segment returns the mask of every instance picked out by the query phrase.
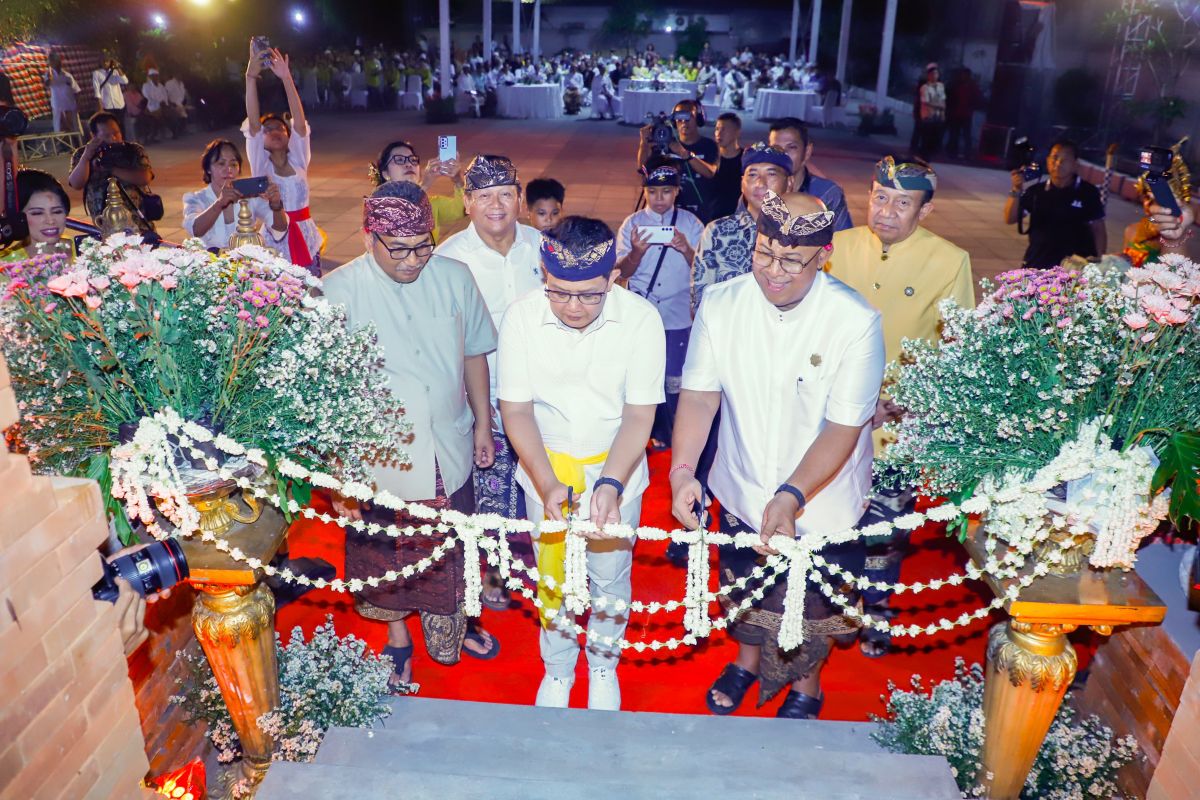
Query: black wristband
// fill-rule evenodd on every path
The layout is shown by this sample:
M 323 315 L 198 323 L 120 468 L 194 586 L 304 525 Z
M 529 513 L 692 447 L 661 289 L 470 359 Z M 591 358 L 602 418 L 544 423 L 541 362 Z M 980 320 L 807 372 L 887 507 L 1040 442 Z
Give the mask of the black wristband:
M 601 486 L 606 485 L 612 486 L 616 491 L 619 497 L 623 495 L 624 487 L 620 481 L 611 477 L 600 477 L 595 483 L 593 487 L 593 493 Z
M 778 487 L 775 493 L 776 495 L 785 492 L 793 496 L 798 502 L 802 510 L 806 505 L 806 498 L 800 489 L 790 484 L 785 482 Z

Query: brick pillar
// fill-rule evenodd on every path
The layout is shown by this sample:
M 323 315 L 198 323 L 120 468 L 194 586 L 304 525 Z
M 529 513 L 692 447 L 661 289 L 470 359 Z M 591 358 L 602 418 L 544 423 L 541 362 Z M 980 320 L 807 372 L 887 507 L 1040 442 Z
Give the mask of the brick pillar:
M 0 684 L 5 695 L 0 711 L 0 800 L 71 797 L 117 800 L 155 796 L 138 785 L 149 769 L 135 702 L 113 605 L 93 600 L 89 587 L 102 576 L 97 550 L 108 534 L 98 487 L 93 481 L 32 476 L 27 460 L 0 447 Z M 17 409 L 4 359 L 0 355 L 0 430 L 17 422 Z
M 1189 800 L 1197 796 L 1197 783 L 1200 779 L 1200 652 L 1194 659 L 1168 734 L 1146 796 L 1148 800 Z

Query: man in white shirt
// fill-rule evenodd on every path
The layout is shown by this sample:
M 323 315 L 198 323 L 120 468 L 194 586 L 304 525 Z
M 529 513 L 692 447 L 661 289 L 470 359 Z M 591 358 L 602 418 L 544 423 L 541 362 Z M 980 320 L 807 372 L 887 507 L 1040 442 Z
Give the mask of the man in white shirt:
M 125 101 L 122 87 L 130 83 L 116 60 L 110 58 L 103 66 L 93 71 L 92 76 L 93 89 L 102 110 L 111 113 L 117 118 L 119 126 L 123 129 L 125 114 Z
M 383 184 L 364 203 L 365 253 L 324 278 L 324 292 L 329 302 L 344 305 L 351 330 L 374 324 L 384 355 L 384 371 L 393 394 L 403 401 L 406 419 L 413 424 L 413 440 L 404 446 L 412 465 L 404 469 L 380 465 L 372 469 L 376 490 L 386 490 L 401 499 L 469 514 L 475 510 L 471 476 L 472 466 L 487 467 L 493 459 L 486 354 L 495 350 L 497 335 L 466 265 L 432 254 L 433 215 L 426 193 L 415 183 L 394 181 Z M 441 664 L 456 664 L 461 653 L 487 659 L 499 653 L 499 642 L 479 628 L 469 628 L 463 609 L 464 569 L 478 569 L 478 565 L 464 563 L 461 548 L 451 548 L 435 566 L 406 580 L 385 582 L 356 594 L 356 609 L 363 617 L 388 622 L 388 644 L 382 654 L 393 659 L 392 691 L 403 693 L 410 689 L 413 645 L 405 620 L 415 611 L 420 614 L 427 652 Z M 391 537 L 384 534 L 371 535 L 346 529 L 346 578 L 365 580 L 419 561 L 445 540 L 443 534 Z M 419 525 L 425 522 L 379 507 L 359 509 L 353 501 L 335 496 L 335 509 L 342 515 L 380 524 Z
M 880 316 L 860 295 L 822 271 L 831 254 L 834 213 L 810 195 L 768 193 L 758 218 L 752 273 L 708 287 L 693 326 L 673 440 L 672 492 L 674 516 L 690 529 L 699 526 L 692 504 L 702 502 L 702 489 L 692 474 L 716 411 L 722 411 L 718 449 L 708 488 L 721 503 L 721 532 L 758 532 L 762 541 L 757 553 L 770 553 L 770 537 L 833 534 L 854 526 L 865 512 L 871 487 L 872 449 L 870 430 L 882 379 L 885 353 Z M 731 714 L 761 676 L 759 706 L 788 684 L 792 686 L 776 716 L 814 719 L 821 709 L 820 671 L 830 651 L 830 636 L 857 632 L 811 584 L 805 599 L 806 641 L 789 653 L 778 650 L 777 637 L 785 584 L 781 580 L 729 629 L 740 645 L 736 662 L 728 665 L 705 697 L 711 712 Z M 751 574 L 756 565 L 756 552 L 722 546 L 719 577 L 726 587 Z M 822 549 L 823 557 L 861 575 L 865 550 L 858 541 Z M 752 581 L 729 598 L 737 603 L 761 583 Z
M 468 265 L 494 323 L 498 329 L 506 310 L 516 299 L 542 286 L 542 272 L 539 251 L 541 236 L 537 230 L 518 221 L 522 211 L 522 193 L 516 168 L 506 156 L 478 155 L 468 165 L 464 173 L 464 208 L 471 221 L 466 229 L 442 241 L 435 252 Z M 476 500 L 480 513 L 496 513 L 508 518 L 521 518 L 520 493 L 514 481 L 517 459 L 504 435 L 496 398 L 496 368 L 495 353 L 487 356 L 491 379 L 490 392 L 496 455 L 494 465 L 475 471 Z M 497 610 L 508 607 L 508 594 L 494 569 L 488 571 L 484 605 Z
M 681 172 L 673 161 L 652 161 L 643 172 L 643 191 L 644 207 L 626 218 L 620 227 L 617 240 L 618 267 L 630 290 L 650 300 L 660 312 L 666 332 L 666 401 L 658 412 L 652 435 L 655 449 L 665 449 L 670 437 L 691 324 L 690 301 L 692 261 L 703 232 L 703 225 L 693 213 L 675 205 L 680 192 Z M 671 229 L 670 238 L 666 238 L 665 229 Z
M 578 497 L 578 506 L 565 509 L 595 523 L 599 530 L 588 543 L 587 566 L 591 597 L 610 601 L 605 608 L 592 610 L 588 627 L 589 709 L 618 710 L 621 702 L 616 670 L 627 617 L 611 601 L 629 601 L 631 594 L 632 540 L 604 536 L 604 526 L 616 523 L 638 526 L 642 494 L 650 482 L 644 449 L 657 404 L 663 400 L 664 333 L 660 317 L 650 302 L 618 286 L 614 234 L 601 220 L 568 216 L 545 236 L 541 249 L 546 286 L 543 292 L 532 292 L 511 305 L 500 331 L 498 395 L 505 428 L 520 458 L 517 480 L 525 494 L 529 520 L 564 520 L 564 507 Z M 567 707 L 580 647 L 570 612 L 552 616 L 563 600 L 543 585 L 538 590 L 544 602 L 540 648 L 546 672 L 537 694 L 537 706 Z M 537 535 L 538 570 L 562 583 L 565 533 Z
M 153 121 L 156 128 L 171 127 L 173 138 L 177 138 L 178 134 L 170 124 L 170 120 L 165 112 L 169 104 L 169 97 L 165 85 L 161 82 L 158 69 L 152 68 L 147 71 L 147 78 L 142 88 L 142 94 L 147 99 L 146 113 Z

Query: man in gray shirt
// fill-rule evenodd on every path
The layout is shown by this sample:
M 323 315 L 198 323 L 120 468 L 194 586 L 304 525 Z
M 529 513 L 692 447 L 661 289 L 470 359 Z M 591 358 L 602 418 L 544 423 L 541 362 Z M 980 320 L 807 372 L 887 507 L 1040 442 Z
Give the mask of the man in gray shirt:
M 400 499 L 467 513 L 475 512 L 471 466 L 488 467 L 495 456 L 490 424 L 488 353 L 496 349 L 497 333 L 467 265 L 432 253 L 433 218 L 429 200 L 418 185 L 405 182 L 387 182 L 364 201 L 365 253 L 325 278 L 325 296 L 332 303 L 345 305 L 350 328 L 374 325 L 385 356 L 384 371 L 393 394 L 402 401 L 413 430 L 412 442 L 405 446 L 411 468 L 377 465 L 372 472 L 377 490 L 387 490 Z M 478 564 L 464 564 L 461 548 L 451 548 L 433 567 L 406 580 L 384 583 L 356 594 L 356 608 L 362 616 L 388 622 L 389 642 L 383 653 L 394 660 L 393 688 L 403 693 L 411 682 L 412 641 L 405 620 L 414 610 L 420 614 L 427 652 L 439 663 L 456 664 L 460 653 L 488 659 L 499 653 L 499 642 L 478 627 L 469 628 L 463 611 L 464 569 L 478 569 Z M 346 529 L 346 578 L 365 580 L 419 561 L 445 540 L 443 534 L 390 537 Z M 340 496 L 334 505 L 343 516 L 402 526 L 425 524 L 406 515 L 375 506 L 359 508 Z

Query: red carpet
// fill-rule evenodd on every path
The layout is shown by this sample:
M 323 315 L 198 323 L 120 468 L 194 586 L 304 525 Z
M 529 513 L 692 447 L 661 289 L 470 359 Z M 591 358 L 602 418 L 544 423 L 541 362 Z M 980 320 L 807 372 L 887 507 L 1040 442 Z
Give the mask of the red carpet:
M 911 675 L 919 674 L 928 682 L 951 676 L 956 655 L 971 661 L 983 661 L 988 621 L 939 635 L 897 640 L 890 654 L 880 659 L 865 658 L 856 646 L 835 651 L 823 674 L 824 719 L 865 720 L 869 713 L 882 713 L 888 681 L 907 687 Z M 457 666 L 445 667 L 431 661 L 418 643 L 414 660 L 414 680 L 421 684 L 420 696 L 524 704 L 532 703 L 543 672 L 538 651 L 536 617 L 529 602 L 518 596 L 507 612 L 483 611 L 482 624 L 502 642 L 499 657 L 485 662 L 465 656 Z M 705 692 L 725 664 L 733 659 L 737 646 L 721 631 L 696 647 L 655 653 L 627 651 L 621 661 L 620 673 L 624 710 L 707 714 Z M 386 643 L 386 625 L 358 617 L 348 596 L 316 589 L 278 612 L 277 627 L 286 637 L 297 624 L 307 633 L 332 613 L 339 634 L 354 633 L 377 649 Z M 637 543 L 633 575 L 633 596 L 644 601 L 682 599 L 685 573 L 664 559 L 665 543 Z M 923 625 L 947 615 L 953 618 L 991 599 L 982 586 L 974 585 L 894 598 L 893 605 L 901 611 L 898 621 Z M 964 551 L 938 529 L 915 532 L 911 554 L 904 563 L 902 581 L 911 582 L 945 576 L 960 569 Z M 337 526 L 302 520 L 292 528 L 289 539 L 292 557 L 322 557 L 343 573 L 343 535 Z M 644 499 L 643 524 L 673 529 L 668 490 L 669 451 L 651 456 L 651 486 Z M 634 614 L 625 635 L 632 641 L 682 637 L 682 612 L 671 615 Z M 738 715 L 773 715 L 784 693 L 759 710 L 754 708 L 757 689 L 751 689 Z M 581 658 L 571 706 L 586 707 L 586 661 Z M 419 624 L 410 627 L 419 642 Z

